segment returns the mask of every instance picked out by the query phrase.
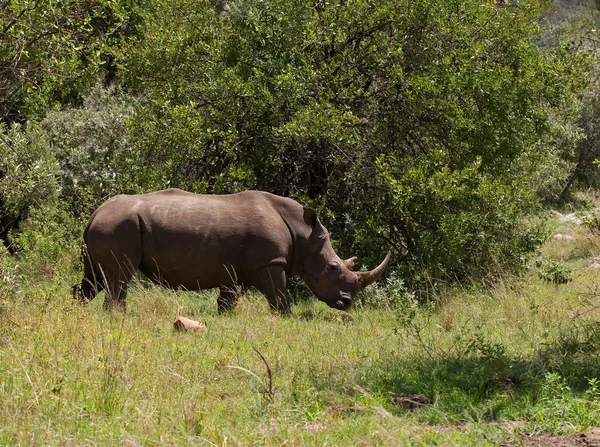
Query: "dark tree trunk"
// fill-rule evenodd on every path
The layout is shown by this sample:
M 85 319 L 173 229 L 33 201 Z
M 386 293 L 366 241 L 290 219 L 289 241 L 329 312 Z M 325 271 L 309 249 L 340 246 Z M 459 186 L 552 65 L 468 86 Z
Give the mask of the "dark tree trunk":
M 577 163 L 574 169 L 567 179 L 567 181 L 560 195 L 561 200 L 565 198 L 570 188 L 578 175 L 584 172 L 587 167 L 589 160 L 588 154 L 590 153 L 590 148 L 592 144 L 588 139 L 581 144 Z

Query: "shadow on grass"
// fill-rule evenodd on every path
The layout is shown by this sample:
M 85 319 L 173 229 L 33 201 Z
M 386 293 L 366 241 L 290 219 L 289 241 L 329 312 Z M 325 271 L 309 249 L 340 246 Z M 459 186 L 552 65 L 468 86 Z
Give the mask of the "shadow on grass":
M 434 402 L 437 410 L 459 421 L 480 420 L 495 420 L 507 417 L 518 417 L 526 407 L 534 406 L 542 398 L 547 398 L 548 393 L 555 393 L 557 399 L 574 398 L 584 395 L 590 389 L 590 379 L 600 379 L 600 322 L 589 325 L 580 333 L 564 338 L 553 344 L 543 345 L 530 357 L 511 357 L 501 349 L 476 350 L 472 345 L 465 352 L 453 354 L 389 359 L 367 367 L 362 385 L 370 390 L 384 396 L 423 394 Z M 548 391 L 549 375 L 560 378 L 560 385 L 556 391 Z

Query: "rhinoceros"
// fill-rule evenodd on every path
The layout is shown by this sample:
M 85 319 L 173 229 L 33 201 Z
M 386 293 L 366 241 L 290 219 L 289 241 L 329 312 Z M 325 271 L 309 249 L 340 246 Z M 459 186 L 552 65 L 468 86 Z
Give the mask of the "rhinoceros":
M 93 299 L 99 291 L 106 290 L 105 307 L 124 307 L 128 285 L 137 269 L 155 282 L 170 288 L 192 290 L 219 288 L 218 309 L 221 313 L 234 308 L 241 292 L 253 287 L 265 295 L 272 309 L 284 313 L 291 312 L 286 290 L 286 276 L 299 275 L 318 298 L 334 309 L 347 310 L 360 290 L 379 279 L 389 263 L 390 252 L 378 267 L 369 272 L 352 272 L 356 257 L 343 260 L 333 251 L 328 232 L 320 222 L 315 211 L 291 199 L 259 191 L 248 191 L 227 195 L 200 195 L 177 189 L 169 189 L 140 195 L 120 195 L 109 199 L 93 213 L 84 232 L 84 276 L 80 287 L 72 286 L 73 295 L 84 301 Z

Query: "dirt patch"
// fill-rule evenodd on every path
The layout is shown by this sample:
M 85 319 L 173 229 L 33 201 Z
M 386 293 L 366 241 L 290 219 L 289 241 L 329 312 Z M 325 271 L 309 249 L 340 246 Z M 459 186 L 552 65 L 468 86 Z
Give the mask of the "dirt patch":
M 553 435 L 545 433 L 537 434 L 523 434 L 516 440 L 515 445 L 524 445 L 530 447 L 600 447 L 600 428 L 592 428 L 586 433 L 578 433 L 563 435 Z

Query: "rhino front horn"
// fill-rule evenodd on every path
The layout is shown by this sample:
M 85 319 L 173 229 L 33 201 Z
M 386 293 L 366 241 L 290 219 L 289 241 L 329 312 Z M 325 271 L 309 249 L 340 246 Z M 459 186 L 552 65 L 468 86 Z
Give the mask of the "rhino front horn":
M 369 272 L 361 272 L 357 273 L 359 276 L 359 281 L 363 289 L 379 279 L 385 270 L 391 258 L 391 252 L 388 252 L 385 258 L 381 264 L 377 267 Z

